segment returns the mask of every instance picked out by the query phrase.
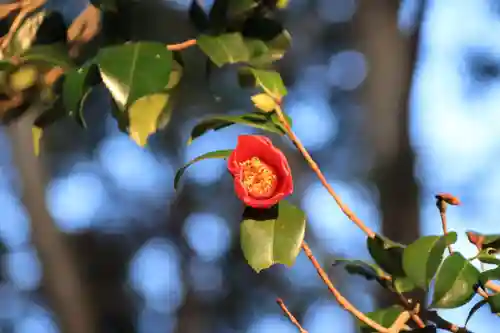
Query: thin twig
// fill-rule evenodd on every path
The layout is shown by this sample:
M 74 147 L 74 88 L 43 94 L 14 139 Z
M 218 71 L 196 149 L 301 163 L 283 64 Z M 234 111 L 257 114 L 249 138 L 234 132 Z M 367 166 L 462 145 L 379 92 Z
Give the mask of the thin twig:
M 415 308 L 414 308 L 410 302 L 402 293 L 398 292 L 396 292 L 396 293 L 401 304 L 404 306 L 405 310 L 409 311 L 410 314 L 412 319 L 417 325 L 418 327 L 423 328 L 426 326 L 425 324 L 418 314 L 418 311 L 419 307 Z
M 382 326 L 371 319 L 349 302 L 335 287 L 324 270 L 323 269 L 312 253 L 311 249 L 309 247 L 306 242 L 302 242 L 301 246 L 304 252 L 311 262 L 316 269 L 318 274 L 333 295 L 336 299 L 339 304 L 347 311 L 351 313 L 358 319 L 378 332 L 383 333 L 389 333 L 388 329 Z
M 197 44 L 197 43 L 196 39 L 192 39 L 176 44 L 171 44 L 167 45 L 167 49 L 171 51 L 177 51 L 182 50 L 188 48 Z
M 314 160 L 290 127 L 287 121 L 284 116 L 283 112 L 279 104 L 281 102 L 277 100 L 277 105 L 275 111 L 281 123 L 284 127 L 288 135 L 291 140 L 296 146 L 308 163 L 313 171 L 314 171 L 322 184 L 333 198 L 336 202 L 339 207 L 345 215 L 363 231 L 368 237 L 373 238 L 375 237 L 376 233 L 363 223 L 351 210 L 347 205 L 342 202 L 340 198 L 327 181 L 325 177 Z
M 26 17 L 26 16 L 42 6 L 46 3 L 46 0 L 29 0 L 25 2 L 21 2 L 21 9 L 19 13 L 10 27 L 7 33 L 1 41 L 0 45 L 0 49 L 4 50 L 9 44 L 14 36 L 15 33 L 19 28 L 21 24 Z
M 308 333 L 301 325 L 298 321 L 288 309 L 284 303 L 282 299 L 278 298 L 276 301 L 277 303 L 288 318 L 292 324 L 294 324 L 298 329 L 300 333 Z
M 21 8 L 21 3 L 19 2 L 13 2 L 15 3 L 1 4 L 0 7 L 0 19 L 3 19 L 9 15 L 9 14 L 18 9 Z

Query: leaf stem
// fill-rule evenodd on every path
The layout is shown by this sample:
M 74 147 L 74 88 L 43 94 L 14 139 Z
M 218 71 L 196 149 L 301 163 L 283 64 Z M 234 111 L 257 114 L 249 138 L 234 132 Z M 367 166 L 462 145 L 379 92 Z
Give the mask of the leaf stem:
M 340 305 L 347 311 L 351 313 L 358 319 L 378 332 L 383 333 L 389 333 L 388 329 L 382 326 L 368 317 L 348 301 L 335 287 L 331 281 L 328 276 L 312 253 L 311 249 L 304 240 L 301 245 L 302 249 L 313 265 L 316 269 L 318 274 L 328 288 L 331 293 L 335 298 Z
M 300 333 L 307 333 L 309 332 L 305 330 L 298 321 L 288 309 L 284 303 L 282 299 L 278 298 L 276 301 L 277 303 L 288 318 L 292 324 L 294 324 L 298 329 Z
M 177 51 L 181 50 L 186 49 L 197 44 L 197 43 L 196 39 L 191 39 L 181 43 L 173 44 L 169 44 L 167 45 L 167 49 L 171 51 Z
M 373 238 L 375 237 L 376 233 L 363 223 L 351 210 L 347 205 L 342 202 L 340 198 L 327 181 L 325 177 L 320 169 L 309 153 L 295 134 L 291 128 L 284 115 L 280 105 L 280 101 L 277 101 L 277 103 L 275 111 L 280 121 L 284 127 L 288 136 L 291 140 L 296 146 L 303 156 L 308 163 L 311 168 L 316 174 L 322 184 L 333 198 L 336 202 L 339 207 L 345 215 L 363 231 L 368 237 Z

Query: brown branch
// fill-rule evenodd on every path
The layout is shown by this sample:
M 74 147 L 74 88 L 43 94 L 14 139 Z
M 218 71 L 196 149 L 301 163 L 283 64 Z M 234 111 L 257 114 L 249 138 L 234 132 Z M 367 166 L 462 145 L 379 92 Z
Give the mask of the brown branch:
M 7 33 L 2 39 L 0 43 L 0 49 L 3 50 L 9 45 L 15 33 L 19 28 L 23 21 L 26 17 L 28 15 L 45 4 L 47 0 L 30 0 L 26 1 L 20 1 L 20 6 L 21 10 L 14 20 Z
M 351 313 L 358 319 L 378 332 L 383 333 L 389 333 L 388 329 L 382 326 L 371 319 L 349 302 L 335 287 L 331 281 L 328 276 L 312 253 L 311 249 L 309 247 L 305 241 L 301 245 L 302 249 L 313 265 L 316 269 L 318 274 L 328 288 L 331 293 L 336 299 L 339 304 L 347 311 Z
M 418 308 L 414 308 L 410 302 L 404 295 L 399 292 L 396 292 L 397 295 L 400 302 L 406 310 L 410 313 L 412 320 L 416 323 L 419 328 L 423 328 L 426 326 L 425 324 L 418 314 Z
M 442 227 L 444 235 L 447 235 L 448 232 L 447 227 L 447 219 L 446 214 L 447 206 L 448 204 L 453 205 L 460 205 L 460 200 L 454 196 L 448 193 L 440 193 L 435 196 L 436 200 L 436 205 L 440 213 Z M 453 252 L 452 248 L 450 244 L 447 245 L 449 253 L 452 254 Z
M 277 303 L 288 318 L 292 324 L 294 324 L 298 329 L 300 333 L 308 333 L 301 325 L 298 321 L 293 315 L 287 308 L 282 299 L 278 298 L 276 301 Z
M 21 3 L 19 2 L 13 2 L 15 3 L 1 4 L 0 7 L 0 19 L 4 19 L 6 17 L 11 13 L 16 10 L 21 8 Z
M 166 46 L 168 50 L 173 51 L 177 51 L 181 50 L 186 49 L 197 44 L 197 43 L 196 39 L 192 39 L 176 44 L 170 44 Z
M 333 198 L 343 213 L 365 233 L 368 237 L 373 238 L 375 237 L 376 233 L 363 223 L 340 198 L 330 185 L 314 160 L 290 127 L 287 120 L 285 118 L 280 105 L 281 101 L 276 101 L 277 105 L 275 111 L 281 123 L 284 127 L 288 136 L 296 146 L 317 176 L 322 184 Z

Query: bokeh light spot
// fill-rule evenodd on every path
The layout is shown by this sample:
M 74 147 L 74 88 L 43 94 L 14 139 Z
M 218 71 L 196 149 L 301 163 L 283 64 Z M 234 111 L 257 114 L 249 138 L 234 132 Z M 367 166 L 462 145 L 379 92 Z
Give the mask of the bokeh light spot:
M 343 333 L 355 333 L 353 317 L 339 306 L 331 301 L 318 300 L 310 306 L 306 312 L 303 323 L 305 329 L 307 329 L 309 333 L 322 333 L 325 331 L 325 327 L 332 328 L 341 328 Z
M 231 236 L 230 231 L 226 222 L 223 218 L 217 215 L 208 213 L 192 213 L 186 219 L 184 225 L 184 235 L 188 244 L 196 253 L 200 257 L 207 261 L 216 260 L 226 253 L 230 245 Z
M 92 221 L 96 218 L 101 207 L 105 203 L 107 194 L 101 179 L 97 175 L 86 172 L 74 172 L 65 178 L 56 179 L 51 182 L 48 189 L 48 205 L 51 212 L 62 230 L 69 232 L 90 228 Z
M 325 21 L 331 23 L 339 23 L 349 21 L 355 13 L 357 6 L 356 0 L 320 0 L 317 5 L 317 12 L 320 18 Z
M 104 168 L 107 174 L 124 193 L 134 196 L 138 194 L 142 195 L 146 195 L 151 199 L 157 199 L 162 202 L 164 197 L 172 192 L 171 180 L 172 180 L 174 173 L 173 167 L 167 163 L 162 163 L 146 150 L 139 147 L 126 136 L 121 134 L 112 136 L 105 140 L 101 145 L 99 151 L 99 161 Z
M 249 327 L 246 332 L 249 333 L 293 333 L 297 331 L 297 330 L 292 324 L 287 321 L 286 317 L 279 315 L 267 315 L 263 316 L 259 316 Z
M 359 231 L 354 223 L 350 222 L 335 203 L 329 194 L 319 182 L 314 182 L 306 189 L 302 204 L 309 218 L 311 228 L 323 247 L 331 253 L 341 251 L 356 257 L 362 256 L 365 252 L 365 240 L 361 237 L 356 237 Z M 360 185 L 352 185 L 342 182 L 328 181 L 343 200 L 352 210 L 356 212 L 357 216 L 371 228 L 377 231 L 379 222 L 379 213 L 376 205 L 368 190 Z
M 36 251 L 32 248 L 25 248 L 27 249 L 14 251 L 10 252 L 4 256 L 5 267 L 8 279 L 19 289 L 25 291 L 35 290 L 39 286 L 42 276 L 42 269 L 41 264 L 38 259 Z
M 18 200 L 11 193 L 4 190 L 0 190 L 0 200 L 1 204 L 0 217 L 2 223 L 0 223 L 0 239 L 8 249 L 15 249 L 25 244 L 29 241 L 30 229 L 28 217 L 24 208 Z
M 130 262 L 129 271 L 129 277 L 131 285 L 137 293 L 144 297 L 148 306 L 157 311 L 166 312 L 175 311 L 182 303 L 184 296 L 184 286 L 182 280 L 179 255 L 175 246 L 165 239 L 159 238 L 153 238 L 143 245 L 138 251 Z
M 24 316 L 17 321 L 14 327 L 14 333 L 55 333 L 59 332 L 59 331 L 51 315 L 45 310 L 39 306 L 33 305 L 25 316 Z
M 348 50 L 346 51 L 342 51 L 333 55 L 329 60 L 328 77 L 330 84 L 342 90 L 349 91 L 356 89 L 362 84 L 367 74 L 367 65 L 365 57 L 362 53 L 352 50 Z
M 300 100 L 290 100 L 286 107 L 290 116 L 293 120 L 293 127 L 297 135 L 301 140 L 305 147 L 311 151 L 319 150 L 336 137 L 338 130 L 338 121 L 325 99 L 316 96 Z

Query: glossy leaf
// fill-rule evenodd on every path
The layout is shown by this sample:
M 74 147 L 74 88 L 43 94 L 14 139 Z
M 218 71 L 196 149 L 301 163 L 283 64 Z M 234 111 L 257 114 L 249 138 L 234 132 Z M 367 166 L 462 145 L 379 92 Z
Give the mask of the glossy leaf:
M 470 309 L 470 310 L 467 317 L 465 322 L 464 327 L 466 327 L 469 321 L 476 312 L 482 307 L 489 302 L 488 301 L 487 299 L 483 299 L 479 301 Z
M 117 104 L 122 109 L 126 109 L 136 101 L 142 97 L 162 92 L 169 85 L 173 58 L 172 53 L 162 43 L 146 42 L 130 43 L 122 45 L 109 47 L 101 49 L 97 57 L 97 61 L 103 81 L 113 97 Z
M 232 64 L 241 62 L 245 62 L 249 60 L 249 52 L 240 33 L 231 33 L 217 36 L 200 35 L 197 40 L 198 45 L 203 52 L 211 59 L 213 63 L 220 67 L 226 64 Z
M 128 112 L 129 116 L 129 135 L 138 145 L 142 147 L 146 145 L 149 135 L 156 132 L 158 120 L 163 110 L 168 107 L 169 98 L 168 94 L 162 93 L 164 94 L 156 94 L 143 97 L 139 99 L 130 107 Z
M 304 237 L 306 222 L 305 214 L 298 208 L 284 200 L 277 205 L 269 209 L 255 209 L 247 207 L 244 213 L 244 219 L 241 225 L 240 232 L 241 246 L 244 256 L 251 267 L 258 273 L 264 269 L 268 268 L 275 264 L 283 264 L 289 266 L 293 265 L 298 254 Z
M 388 308 L 366 313 L 366 316 L 385 327 L 390 327 L 404 310 L 401 306 L 392 306 Z M 359 321 L 360 328 L 363 333 L 371 333 L 376 332 L 370 327 L 369 327 L 364 323 Z
M 410 278 L 406 277 L 398 277 L 394 278 L 393 286 L 396 291 L 400 293 L 410 292 L 411 291 L 415 290 L 417 286 L 416 285 Z
M 266 42 L 256 39 L 244 39 L 250 54 L 250 58 L 248 63 L 253 66 L 264 66 L 272 63 L 282 58 L 291 46 L 291 37 L 289 33 L 285 29 L 281 34 L 277 35 L 274 39 Z
M 85 121 L 82 114 L 83 104 L 84 97 L 89 93 L 91 87 L 99 83 L 100 79 L 96 74 L 97 68 L 93 63 L 80 68 L 69 71 L 66 74 L 63 82 L 62 95 L 64 105 L 71 116 L 76 118 L 78 123 L 85 127 Z
M 495 294 L 488 297 L 487 301 L 490 307 L 491 312 L 494 313 L 500 313 L 500 294 Z
M 369 237 L 367 239 L 367 246 L 370 254 L 377 264 L 385 271 L 394 277 L 405 277 L 405 273 L 403 269 L 402 259 L 403 260 L 404 245 L 396 243 L 389 240 L 380 235 L 376 235 L 373 239 Z
M 192 142 L 195 139 L 201 136 L 211 130 L 218 130 L 236 124 L 244 125 L 260 129 L 277 134 L 283 135 L 284 131 L 279 127 L 274 124 L 270 118 L 263 114 L 253 113 L 242 114 L 244 115 L 232 116 L 214 116 L 208 117 L 201 121 L 192 129 L 190 138 L 188 144 Z
M 480 282 L 484 284 L 488 281 L 491 280 L 500 280 L 500 266 L 496 267 L 496 268 L 488 270 L 481 272 L 480 277 Z
M 169 81 L 166 87 L 166 89 L 172 89 L 176 87 L 179 83 L 182 77 L 183 73 L 183 66 L 178 62 L 174 60 L 172 64 L 172 67 Z
M 459 253 L 455 252 L 444 260 L 437 273 L 431 307 L 438 308 L 455 308 L 467 303 L 474 296 L 474 287 L 479 280 L 480 272 Z
M 279 73 L 274 71 L 264 70 L 260 70 L 248 67 L 242 68 L 239 72 L 240 84 L 245 85 L 250 85 L 257 86 L 261 88 L 268 94 L 273 97 L 277 99 L 281 99 L 287 94 L 287 90 L 283 82 Z
M 42 135 L 43 132 L 42 129 L 36 126 L 33 126 L 32 129 L 33 145 L 33 149 L 35 156 L 39 156 L 40 150 L 40 142 Z
M 223 158 L 223 159 L 227 158 L 231 154 L 232 150 L 218 150 L 220 151 L 215 151 L 204 154 L 192 160 L 177 171 L 174 180 L 174 189 L 178 189 L 178 183 L 186 170 L 188 167 L 197 162 L 202 161 L 206 159 L 212 159 L 216 158 L 219 159 Z
M 388 275 L 380 267 L 375 264 L 370 263 L 360 260 L 335 259 L 334 265 L 342 264 L 343 263 L 346 270 L 349 274 L 358 275 L 362 276 L 368 280 L 372 280 L 385 279 Z
M 52 44 L 48 45 L 37 45 L 32 47 L 21 55 L 19 57 L 21 61 L 33 62 L 48 65 L 54 67 L 60 67 L 64 69 L 68 69 L 73 67 L 74 65 L 69 57 L 67 49 L 65 45 L 61 44 Z
M 497 250 L 493 248 L 484 248 L 477 254 L 476 258 L 483 263 L 498 265 L 500 265 L 500 260 L 497 256 Z
M 428 288 L 430 282 L 434 276 L 442 260 L 444 252 L 448 244 L 454 244 L 457 239 L 457 235 L 455 232 L 451 232 L 444 236 L 425 236 L 420 238 L 405 248 L 403 255 L 403 268 L 407 276 L 418 286 L 424 290 Z

